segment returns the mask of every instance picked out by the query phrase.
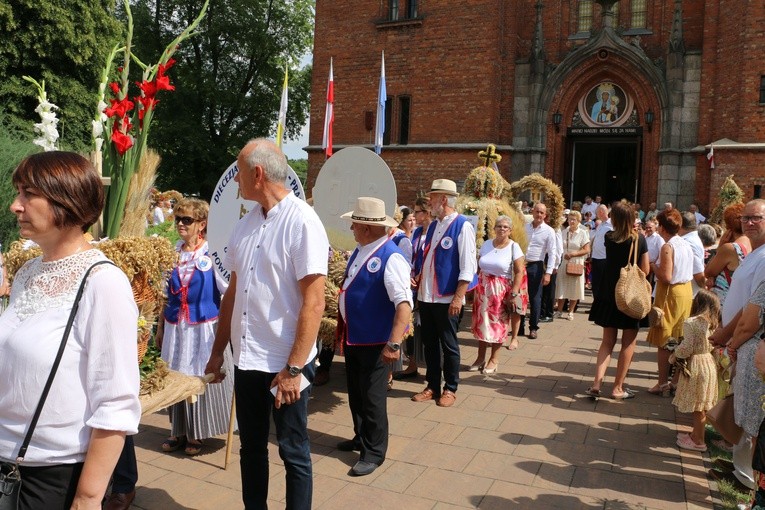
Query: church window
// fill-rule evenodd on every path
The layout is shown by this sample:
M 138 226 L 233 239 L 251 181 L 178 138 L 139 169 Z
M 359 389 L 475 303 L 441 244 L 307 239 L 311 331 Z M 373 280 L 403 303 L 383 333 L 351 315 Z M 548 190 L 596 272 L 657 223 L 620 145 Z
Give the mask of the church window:
M 579 33 L 590 31 L 592 27 L 593 9 L 593 4 L 592 0 L 580 0 L 578 6 L 578 27 L 577 29 Z
M 408 1 L 407 10 L 407 17 L 411 19 L 413 18 L 417 18 L 418 16 L 418 0 L 410 0 Z
M 399 96 L 399 120 L 398 143 L 402 145 L 407 145 L 409 141 L 410 111 L 411 98 L 408 96 Z
M 613 18 L 613 24 L 614 28 L 618 27 L 619 26 L 620 14 L 620 1 L 619 3 L 618 1 L 613 4 L 612 8 Z
M 759 101 L 761 104 L 765 104 L 765 75 L 761 76 L 759 95 Z
M 647 28 L 647 0 L 631 0 L 631 8 L 630 6 L 631 13 L 630 28 Z
M 389 0 L 389 15 L 388 17 L 389 21 L 395 21 L 399 19 L 399 0 Z
M 393 97 L 387 95 L 385 105 L 385 112 L 383 140 L 383 145 L 390 145 L 391 139 L 391 134 L 393 106 Z

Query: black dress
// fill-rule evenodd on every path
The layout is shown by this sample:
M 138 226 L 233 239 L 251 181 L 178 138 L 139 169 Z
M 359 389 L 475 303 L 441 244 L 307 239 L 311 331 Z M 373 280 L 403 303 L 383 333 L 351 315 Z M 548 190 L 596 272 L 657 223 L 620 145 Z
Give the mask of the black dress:
M 615 288 L 620 275 L 620 269 L 627 264 L 630 250 L 633 240 L 629 239 L 618 244 L 612 240 L 613 231 L 607 233 L 605 237 L 606 265 L 602 277 L 602 282 L 598 294 L 594 296 L 594 301 L 588 318 L 599 326 L 621 329 L 639 329 L 641 320 L 632 318 L 623 313 L 617 308 L 615 300 Z M 638 262 L 647 249 L 647 244 L 643 235 L 639 235 L 638 242 Z

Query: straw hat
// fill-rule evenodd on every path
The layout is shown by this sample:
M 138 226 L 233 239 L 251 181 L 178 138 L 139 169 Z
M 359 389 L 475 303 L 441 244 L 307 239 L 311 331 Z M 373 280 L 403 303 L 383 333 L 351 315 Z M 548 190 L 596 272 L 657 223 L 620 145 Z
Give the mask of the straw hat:
M 442 193 L 446 195 L 453 196 L 457 196 L 459 195 L 456 184 L 454 181 L 447 179 L 437 179 L 432 182 L 431 190 L 427 194 L 436 193 Z
M 356 206 L 353 211 L 350 211 L 342 215 L 341 218 L 349 220 L 355 223 L 388 227 L 397 227 L 398 224 L 392 217 L 385 214 L 385 205 L 383 201 L 379 199 L 371 197 L 359 197 L 356 202 Z

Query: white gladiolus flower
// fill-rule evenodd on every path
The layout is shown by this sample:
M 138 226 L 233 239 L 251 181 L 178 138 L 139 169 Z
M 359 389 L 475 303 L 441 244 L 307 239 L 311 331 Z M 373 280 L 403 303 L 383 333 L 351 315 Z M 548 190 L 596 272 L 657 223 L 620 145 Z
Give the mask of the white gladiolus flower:
M 57 150 L 57 143 L 59 135 L 57 127 L 58 120 L 54 111 L 59 108 L 56 105 L 48 101 L 44 86 L 44 82 L 41 84 L 28 77 L 24 78 L 34 84 L 38 90 L 38 99 L 39 103 L 35 110 L 40 116 L 41 122 L 34 125 L 38 138 L 34 139 L 33 143 L 40 146 L 46 151 Z
M 101 121 L 97 120 L 93 120 L 92 123 L 92 129 L 93 137 L 97 139 L 99 137 L 103 134 L 103 125 Z
M 97 152 L 101 152 L 104 139 L 100 137 L 96 137 L 95 140 L 96 150 Z

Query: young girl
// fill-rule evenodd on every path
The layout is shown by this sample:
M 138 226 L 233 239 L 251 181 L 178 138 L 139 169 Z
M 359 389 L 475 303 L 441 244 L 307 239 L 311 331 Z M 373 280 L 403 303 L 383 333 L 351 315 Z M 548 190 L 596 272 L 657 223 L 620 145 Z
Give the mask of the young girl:
M 679 433 L 677 437 L 677 445 L 684 450 L 706 451 L 704 432 L 707 411 L 716 404 L 718 397 L 716 365 L 711 353 L 712 347 L 708 339 L 709 335 L 718 327 L 720 306 L 717 296 L 707 290 L 700 290 L 693 300 L 690 317 L 684 321 L 683 339 L 670 357 L 670 365 L 681 359 L 687 361 L 687 370 L 681 372 L 673 403 L 681 413 L 693 413 L 693 429 L 691 433 Z

